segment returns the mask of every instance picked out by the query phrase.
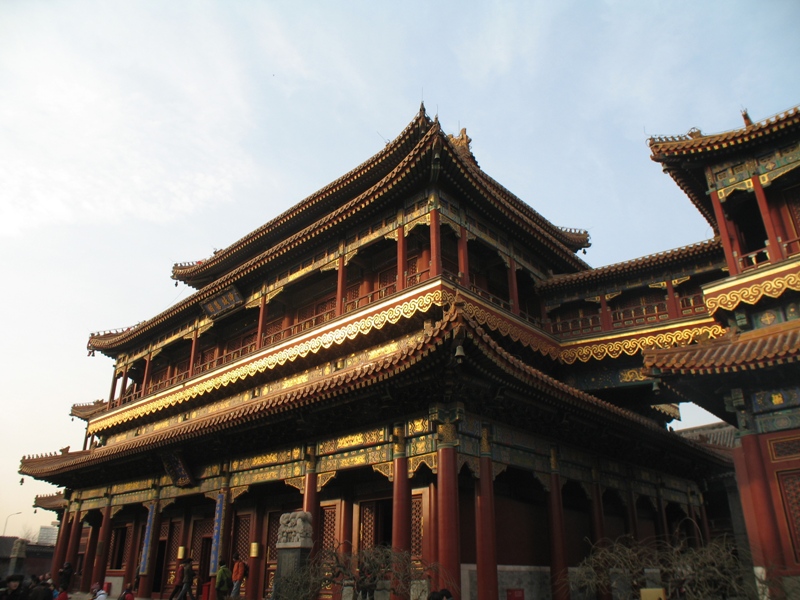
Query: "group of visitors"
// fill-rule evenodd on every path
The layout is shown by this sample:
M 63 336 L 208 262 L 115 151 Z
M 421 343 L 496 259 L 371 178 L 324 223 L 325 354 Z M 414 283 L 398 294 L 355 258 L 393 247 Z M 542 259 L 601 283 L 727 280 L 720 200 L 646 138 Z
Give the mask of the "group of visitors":
M 58 586 L 54 582 L 49 572 L 40 576 L 33 575 L 26 581 L 23 574 L 12 574 L 6 577 L 0 585 L 0 600 L 68 600 L 67 591 L 71 582 L 73 571 L 70 563 L 65 563 L 64 567 L 59 571 Z
M 233 555 L 233 569 L 229 568 L 226 560 L 220 560 L 216 575 L 216 590 L 218 599 L 229 598 L 238 598 L 243 581 L 248 575 L 249 567 L 240 557 L 238 553 Z M 191 557 L 187 557 L 179 566 L 175 578 L 175 586 L 171 592 L 169 600 L 192 600 L 196 600 L 192 590 L 196 574 L 194 570 Z

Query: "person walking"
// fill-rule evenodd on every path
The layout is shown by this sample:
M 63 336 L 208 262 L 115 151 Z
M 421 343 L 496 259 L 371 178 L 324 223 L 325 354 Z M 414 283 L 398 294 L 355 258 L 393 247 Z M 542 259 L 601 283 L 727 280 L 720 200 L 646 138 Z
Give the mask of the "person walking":
M 191 600 L 196 600 L 191 590 L 195 576 L 191 558 L 187 558 L 184 563 L 182 587 L 177 597 L 177 600 L 185 600 L 187 597 Z
M 228 597 L 233 585 L 232 578 L 232 572 L 227 566 L 226 561 L 220 561 L 216 576 L 216 582 L 215 586 L 217 593 L 217 599 L 222 600 Z

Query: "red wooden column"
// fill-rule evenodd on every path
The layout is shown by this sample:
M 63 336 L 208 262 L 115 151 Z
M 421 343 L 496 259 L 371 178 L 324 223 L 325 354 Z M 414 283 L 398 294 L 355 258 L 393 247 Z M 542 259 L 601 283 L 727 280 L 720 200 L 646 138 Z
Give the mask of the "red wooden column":
M 114 399 L 116 391 L 117 379 L 117 369 L 115 364 L 115 367 L 113 373 L 112 381 L 110 389 L 109 398 L 109 403 L 111 403 Z
M 256 348 L 257 350 L 263 347 L 264 324 L 266 313 L 266 294 L 262 294 L 260 301 L 259 313 L 257 329 Z
M 763 460 L 761 445 L 758 434 L 745 434 L 740 437 L 742 455 L 746 473 L 743 481 L 738 472 L 739 488 L 749 490 L 752 506 L 752 514 L 755 520 L 755 527 L 748 526 L 748 534 L 756 533 L 751 540 L 754 561 L 757 565 L 769 569 L 785 564 L 782 551 L 778 526 L 776 521 L 770 489 L 770 483 Z
M 143 377 L 142 382 L 141 391 L 142 389 L 141 397 L 147 396 L 147 388 L 150 382 L 151 369 L 152 357 L 152 352 L 145 359 L 145 368 Z
M 460 228 L 460 234 L 458 240 L 458 261 L 460 282 L 462 286 L 469 288 L 470 284 L 469 273 L 468 236 L 467 229 L 462 225 Z
M 493 479 L 493 467 L 490 428 L 485 424 L 481 430 L 480 461 L 480 475 L 475 489 L 476 495 L 475 501 L 476 513 L 477 581 L 477 597 L 483 600 L 498 600 L 497 544 Z
M 392 520 L 392 546 L 394 550 L 411 553 L 411 511 L 412 499 L 410 481 L 408 475 L 408 460 L 406 452 L 406 440 L 404 423 L 394 425 L 393 462 L 393 497 Z M 392 599 L 401 600 L 401 595 L 392 594 Z
M 130 557 L 125 565 L 123 586 L 129 583 L 133 584 L 136 573 L 138 559 L 137 550 L 140 546 L 140 543 L 142 531 L 142 525 L 138 514 L 134 519 L 131 534 L 130 551 L 128 555 Z
M 675 319 L 681 316 L 680 308 L 672 280 L 668 279 L 666 280 L 667 302 L 668 315 L 670 319 Z
M 636 503 L 636 496 L 632 488 L 628 488 L 627 514 L 628 524 L 628 533 L 632 536 L 634 540 L 640 541 L 640 538 L 638 524 L 638 513 Z
M 93 582 L 91 578 L 92 576 L 92 566 L 94 563 L 99 535 L 99 527 L 92 525 L 84 556 L 83 567 L 83 571 L 81 579 L 80 588 L 81 592 L 88 592 Z
M 438 427 L 437 472 L 437 528 L 439 564 L 442 570 L 438 584 L 443 587 L 449 585 L 447 580 L 455 582 L 460 588 L 459 520 L 457 464 L 455 446 L 458 440 L 457 423 L 440 423 Z M 460 600 L 460 590 L 453 589 L 454 600 Z
M 239 557 L 243 560 L 246 560 L 249 568 L 249 575 L 245 583 L 245 600 L 256 600 L 261 597 L 260 590 L 265 588 L 266 582 L 262 581 L 262 567 L 265 563 L 266 559 L 266 546 L 261 544 L 263 533 L 263 524 L 265 516 L 263 505 L 258 505 L 251 519 L 249 534 L 250 545 L 248 557 Z
M 344 302 L 346 278 L 346 268 L 344 255 L 343 254 L 338 257 L 337 276 L 337 286 L 336 299 L 335 316 L 341 316 L 344 311 Z
M 189 366 L 189 379 L 194 375 L 195 364 L 196 360 L 197 346 L 198 332 L 197 328 L 193 331 L 192 342 L 190 351 Z
M 51 568 L 51 574 L 56 581 L 58 571 L 63 565 L 66 559 L 70 536 L 70 523 L 68 510 L 64 510 L 61 516 L 61 520 Z
M 103 510 L 102 524 L 100 529 L 99 538 L 92 571 L 92 582 L 104 582 L 110 549 L 109 547 L 111 536 L 112 507 L 109 503 Z
M 772 214 L 764 191 L 758 176 L 753 176 L 751 179 L 757 200 L 759 211 L 763 220 L 769 244 L 769 253 L 771 262 L 775 262 L 785 257 L 783 251 L 776 225 L 773 221 Z
M 703 532 L 704 546 L 711 542 L 711 534 L 706 509 L 705 501 L 704 497 L 701 492 L 699 496 L 700 504 L 700 517 L 702 521 L 701 531 Z
M 509 297 L 509 301 L 511 305 L 511 312 L 516 315 L 520 315 L 519 298 L 516 270 L 517 270 L 515 259 L 509 256 L 508 277 Z
M 593 543 L 599 547 L 605 547 L 608 543 L 605 532 L 605 522 L 602 489 L 600 483 L 600 474 L 598 468 L 592 468 L 592 475 L 591 500 L 591 523 Z M 598 591 L 598 600 L 612 600 L 612 594 L 610 590 Z
M 397 264 L 396 287 L 396 291 L 400 291 L 405 288 L 406 280 L 407 253 L 406 248 L 406 242 L 404 226 L 401 222 L 397 230 Z
M 604 293 L 601 293 L 599 297 L 600 303 L 600 315 L 601 327 L 603 331 L 611 331 L 613 328 L 613 324 L 611 316 L 611 312 L 608 305 L 608 302 Z
M 304 484 L 303 503 L 303 511 L 310 513 L 313 530 L 312 538 L 313 542 L 312 553 L 318 552 L 322 533 L 321 528 L 319 494 L 317 490 L 317 485 L 318 479 L 316 469 L 316 450 L 314 445 L 306 448 L 306 471 Z
M 591 502 L 591 524 L 593 543 L 598 544 L 603 544 L 605 539 L 605 532 L 604 511 L 602 497 L 602 490 L 600 485 L 598 469 L 593 468 L 592 473 Z
M 712 191 L 710 195 L 726 259 L 729 269 L 729 274 L 734 275 L 740 273 L 739 257 L 741 256 L 741 251 L 736 233 L 735 226 L 728 220 L 722 207 L 718 192 Z
M 438 209 L 435 208 L 430 210 L 430 237 L 431 259 L 430 275 L 432 278 L 441 275 L 442 269 L 441 244 L 440 216 Z
M 77 563 L 78 553 L 82 530 L 82 518 L 80 512 L 80 505 L 77 506 L 72 523 L 70 533 L 69 544 L 67 549 L 66 562 L 70 562 L 74 570 Z M 74 576 L 72 582 L 73 588 L 76 580 Z
M 150 598 L 152 594 L 153 582 L 153 572 L 155 568 L 155 562 L 160 534 L 160 524 L 161 518 L 159 501 L 156 500 L 144 503 L 148 510 L 148 514 L 142 547 L 142 554 L 139 563 L 139 586 L 135 594 L 141 598 Z
M 125 394 L 128 382 L 128 376 L 129 364 L 125 364 L 123 369 L 122 380 L 122 385 L 120 391 L 119 398 L 121 399 Z
M 558 460 L 558 452 L 556 447 L 551 447 L 551 468 L 549 498 L 549 519 L 551 527 L 550 537 L 551 541 L 551 594 L 553 600 L 570 600 L 568 569 L 566 557 L 564 514 L 563 509 L 560 474 Z

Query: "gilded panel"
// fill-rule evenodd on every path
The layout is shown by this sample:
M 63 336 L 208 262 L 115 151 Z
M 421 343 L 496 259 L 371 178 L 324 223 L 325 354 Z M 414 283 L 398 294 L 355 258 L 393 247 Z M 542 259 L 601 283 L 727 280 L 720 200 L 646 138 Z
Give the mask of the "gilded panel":
M 141 490 L 146 490 L 152 488 L 153 480 L 149 479 L 141 480 L 118 484 L 115 484 L 110 487 L 110 493 L 114 495 L 124 494 L 124 493 Z
M 433 473 L 437 473 L 438 463 L 438 458 L 436 452 L 411 457 L 408 461 L 409 469 L 409 476 L 413 475 L 421 465 L 425 464 Z
M 247 470 L 267 466 L 287 463 L 300 460 L 303 454 L 302 449 L 298 447 L 291 449 L 286 449 L 245 458 L 232 461 L 231 466 L 231 471 L 236 471 Z
M 420 434 L 424 434 L 428 433 L 429 429 L 429 420 L 423 417 L 423 418 L 412 420 L 408 422 L 407 426 L 407 430 L 409 437 L 415 436 Z
M 480 439 L 471 438 L 462 436 L 459 436 L 459 453 L 461 454 L 473 456 L 480 456 Z
M 82 502 L 82 510 L 102 509 L 106 507 L 109 501 L 105 498 L 94 498 Z
M 415 438 L 409 441 L 408 448 L 409 455 L 412 456 L 426 454 L 435 451 L 436 447 L 435 442 L 435 434 L 426 434 L 426 435 Z
M 386 428 L 378 428 L 372 430 L 353 434 L 320 442 L 319 447 L 319 452 L 321 455 L 334 453 L 344 449 L 376 444 L 388 441 L 388 436 Z
M 302 476 L 304 472 L 302 460 L 297 462 L 284 464 L 248 470 L 239 472 L 232 475 L 230 479 L 230 486 L 235 487 L 257 483 L 279 481 L 295 477 Z
M 158 495 L 157 491 L 153 489 L 136 492 L 126 493 L 113 496 L 111 500 L 111 506 L 122 506 L 130 504 L 144 503 L 144 502 L 157 499 Z

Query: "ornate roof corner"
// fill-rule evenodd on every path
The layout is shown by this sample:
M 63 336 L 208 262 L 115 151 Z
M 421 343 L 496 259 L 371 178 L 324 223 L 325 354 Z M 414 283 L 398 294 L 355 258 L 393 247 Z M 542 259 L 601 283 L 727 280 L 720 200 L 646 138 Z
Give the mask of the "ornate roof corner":
M 108 402 L 101 399 L 95 401 L 90 403 L 77 404 L 73 405 L 69 415 L 88 422 L 93 416 L 107 410 Z
M 475 157 L 471 150 L 471 145 L 472 139 L 468 136 L 466 128 L 462 128 L 458 136 L 452 134 L 448 134 L 447 137 L 456 152 L 461 156 L 473 162 L 477 166 L 479 166 Z

